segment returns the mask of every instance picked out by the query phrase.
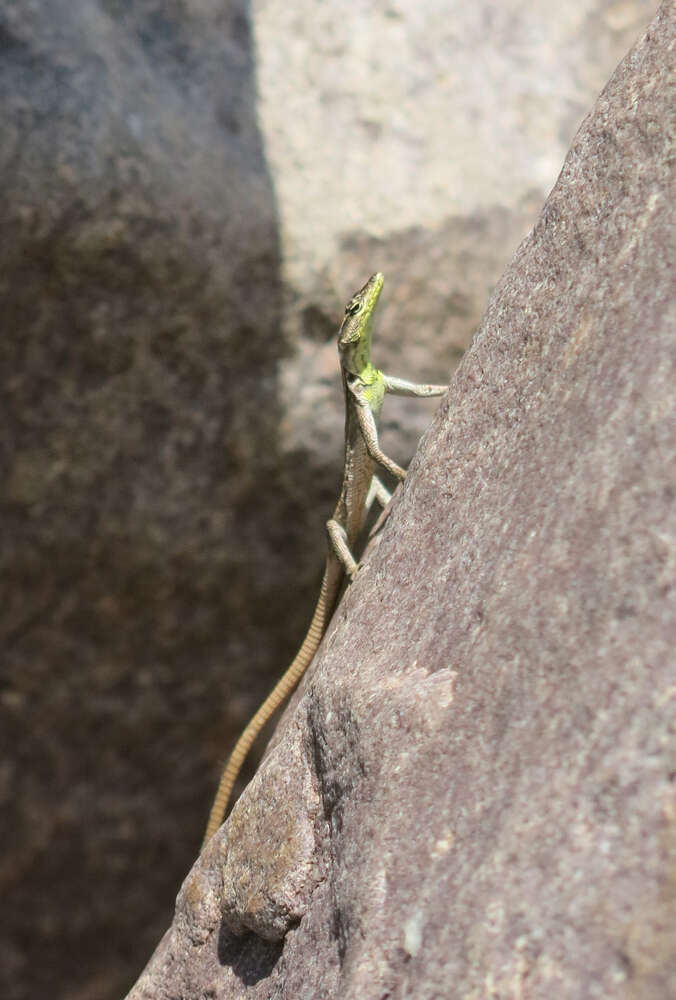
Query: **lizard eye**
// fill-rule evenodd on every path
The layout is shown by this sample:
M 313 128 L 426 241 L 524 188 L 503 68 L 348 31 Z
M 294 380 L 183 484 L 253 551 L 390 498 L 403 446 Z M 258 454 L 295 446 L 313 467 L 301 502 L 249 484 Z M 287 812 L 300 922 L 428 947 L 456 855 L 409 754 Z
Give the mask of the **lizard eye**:
M 354 315 L 360 311 L 362 304 L 359 300 L 351 300 L 347 305 L 345 309 L 345 315 Z

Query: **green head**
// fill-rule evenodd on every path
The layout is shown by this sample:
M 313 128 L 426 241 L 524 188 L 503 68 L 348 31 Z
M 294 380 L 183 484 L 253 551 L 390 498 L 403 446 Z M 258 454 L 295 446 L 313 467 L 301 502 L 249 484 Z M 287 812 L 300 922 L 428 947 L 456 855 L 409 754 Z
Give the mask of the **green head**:
M 348 302 L 338 336 L 338 346 L 342 368 L 355 374 L 362 374 L 370 365 L 371 338 L 374 311 L 384 283 L 384 275 L 378 271 L 367 282 Z

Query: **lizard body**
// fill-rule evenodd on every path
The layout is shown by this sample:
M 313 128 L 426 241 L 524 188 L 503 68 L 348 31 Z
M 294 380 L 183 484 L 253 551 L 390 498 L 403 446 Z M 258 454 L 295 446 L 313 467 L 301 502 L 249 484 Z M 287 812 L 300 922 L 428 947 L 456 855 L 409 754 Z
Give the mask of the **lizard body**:
M 236 778 L 254 740 L 267 721 L 293 690 L 312 661 L 330 621 L 345 574 L 352 581 L 359 568 L 352 551 L 368 511 L 375 498 L 384 508 L 391 495 L 373 472 L 378 464 L 400 480 L 405 479 L 406 471 L 382 452 L 378 442 L 377 423 L 385 393 L 422 397 L 437 396 L 446 392 L 447 386 L 417 384 L 385 375 L 371 364 L 370 357 L 373 315 L 384 281 L 382 273 L 376 273 L 348 302 L 338 336 L 338 345 L 345 399 L 345 453 L 341 491 L 333 514 L 327 523 L 328 545 L 325 568 L 319 596 L 310 626 L 296 657 L 241 734 L 222 774 L 205 833 L 204 845 L 222 823 Z

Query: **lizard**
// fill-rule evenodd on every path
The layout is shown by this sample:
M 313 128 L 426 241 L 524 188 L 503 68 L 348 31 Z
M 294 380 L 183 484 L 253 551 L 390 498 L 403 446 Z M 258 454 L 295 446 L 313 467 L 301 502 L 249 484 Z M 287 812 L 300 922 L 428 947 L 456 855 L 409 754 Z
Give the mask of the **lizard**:
M 352 551 L 368 511 L 376 499 L 384 509 L 391 498 L 390 492 L 374 473 L 377 465 L 402 482 L 407 471 L 383 453 L 379 445 L 377 425 L 385 394 L 425 397 L 439 396 L 446 392 L 447 385 L 418 384 L 388 375 L 374 367 L 371 361 L 371 346 L 374 312 L 384 284 L 384 275 L 377 271 L 347 303 L 338 335 L 338 348 L 345 402 L 345 449 L 342 482 L 336 508 L 326 525 L 328 545 L 324 572 L 319 595 L 308 631 L 295 658 L 242 732 L 223 771 L 210 814 L 203 842 L 203 848 L 222 823 L 240 769 L 255 738 L 274 712 L 292 692 L 312 661 L 330 622 L 344 580 L 353 581 L 360 567 Z

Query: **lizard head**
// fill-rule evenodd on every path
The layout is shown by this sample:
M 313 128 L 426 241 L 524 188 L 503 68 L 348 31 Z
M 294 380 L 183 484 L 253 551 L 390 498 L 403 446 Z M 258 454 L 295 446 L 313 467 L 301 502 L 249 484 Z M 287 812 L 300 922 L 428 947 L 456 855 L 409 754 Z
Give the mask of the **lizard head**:
M 345 313 L 338 335 L 338 347 L 343 369 L 359 375 L 370 363 L 370 354 L 373 314 L 384 283 L 384 275 L 377 271 L 359 291 L 355 293 L 346 306 Z

